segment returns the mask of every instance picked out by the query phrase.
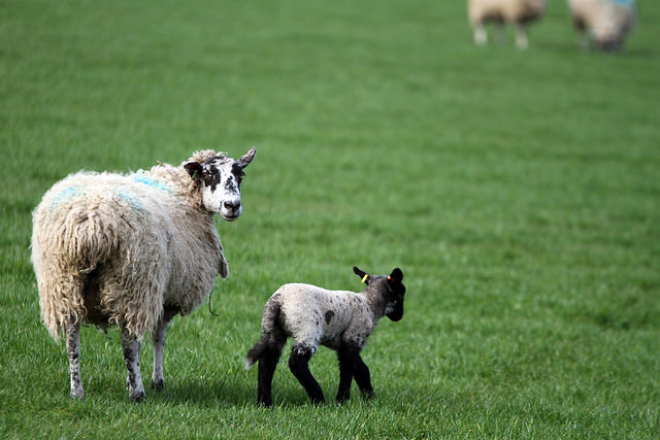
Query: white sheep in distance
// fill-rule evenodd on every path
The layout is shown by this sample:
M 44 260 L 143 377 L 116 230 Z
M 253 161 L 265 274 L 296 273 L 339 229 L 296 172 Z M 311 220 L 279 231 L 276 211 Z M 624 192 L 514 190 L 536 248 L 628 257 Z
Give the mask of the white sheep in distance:
M 634 0 L 567 0 L 574 26 L 580 35 L 580 45 L 583 51 L 588 49 L 592 40 L 598 49 L 607 52 L 619 51 L 623 46 L 624 41 L 637 22 L 637 8 Z
M 368 285 L 362 292 L 332 291 L 307 284 L 287 284 L 279 288 L 265 304 L 262 320 L 262 333 L 258 342 L 248 353 L 246 359 L 246 369 L 258 362 L 258 404 L 268 407 L 272 405 L 271 389 L 273 376 L 287 338 L 292 337 L 294 341 L 289 361 L 290 370 L 298 380 L 314 403 L 321 404 L 325 401 L 322 389 L 309 370 L 308 363 L 320 344 L 337 351 L 340 371 L 340 382 L 336 400 L 341 403 L 349 399 L 352 380 L 356 381 L 364 397 L 369 399 L 373 394 L 369 370 L 359 355 L 380 318 L 386 316 L 396 322 L 402 318 L 405 287 L 402 283 L 403 274 L 398 267 L 388 276 L 372 276 L 354 266 L 354 271 Z
M 493 22 L 497 23 L 502 40 L 503 38 L 505 24 L 516 24 L 516 44 L 521 49 L 528 48 L 527 25 L 542 18 L 546 9 L 546 0 L 469 0 L 468 5 L 469 18 L 474 28 L 474 38 L 476 43 L 480 45 L 485 45 L 488 41 L 488 37 L 485 25 L 489 22 Z
M 42 318 L 51 335 L 57 340 L 61 332 L 65 334 L 70 367 L 71 397 L 84 399 L 85 393 L 81 382 L 79 359 L 80 344 L 79 327 L 87 322 L 105 329 L 109 324 L 122 327 L 121 338 L 128 375 L 127 383 L 131 400 L 140 401 L 145 397 L 139 366 L 141 342 L 146 333 L 152 332 L 154 357 L 151 387 L 164 389 L 162 362 L 167 325 L 176 314 L 187 315 L 200 305 L 212 289 L 217 275 L 228 277 L 228 266 L 214 220 L 215 213 L 228 221 L 236 220 L 242 213 L 240 193 L 243 170 L 254 158 L 256 151 L 254 147 L 238 161 L 210 150 L 195 153 L 190 160 L 177 167 L 166 164 L 129 174 L 80 172 L 69 176 L 56 184 L 47 192 L 33 214 L 32 260 L 38 284 Z

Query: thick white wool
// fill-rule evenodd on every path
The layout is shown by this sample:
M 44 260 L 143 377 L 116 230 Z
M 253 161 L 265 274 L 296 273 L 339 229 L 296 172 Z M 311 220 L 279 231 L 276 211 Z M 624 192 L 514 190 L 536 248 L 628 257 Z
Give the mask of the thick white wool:
M 65 323 L 88 322 L 89 280 L 93 275 L 98 287 L 100 309 L 110 324 L 122 325 L 140 339 L 155 326 L 165 307 L 177 309 L 183 316 L 198 307 L 213 287 L 217 274 L 228 276 L 227 265 L 212 214 L 203 209 L 198 183 L 190 179 L 184 168 L 164 165 L 130 174 L 80 172 L 69 176 L 56 184 L 47 192 L 33 214 L 32 259 L 37 279 L 43 320 L 51 335 L 57 338 Z M 216 154 L 210 150 L 195 154 L 191 160 L 202 161 Z
M 634 0 L 567 0 L 568 4 L 574 23 L 579 30 L 586 29 L 590 31 L 595 42 L 601 46 L 610 44 L 616 46 L 620 46 L 635 25 L 637 20 L 637 9 Z

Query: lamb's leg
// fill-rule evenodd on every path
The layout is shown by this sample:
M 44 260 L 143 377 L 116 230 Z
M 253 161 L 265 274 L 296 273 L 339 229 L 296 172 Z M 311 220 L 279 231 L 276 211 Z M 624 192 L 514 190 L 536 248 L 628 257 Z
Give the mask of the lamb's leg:
M 321 404 L 325 402 L 324 396 L 320 386 L 311 373 L 308 367 L 308 363 L 315 351 L 314 349 L 304 345 L 294 345 L 289 360 L 289 366 L 291 371 L 306 391 L 308 395 L 314 403 Z
M 129 389 L 129 397 L 136 402 L 143 400 L 146 396 L 143 385 L 140 370 L 140 354 L 141 344 L 139 339 L 132 335 L 130 333 L 126 328 L 123 328 L 121 337 L 125 363 L 127 368 L 128 374 L 127 384 Z
M 340 379 L 338 393 L 336 397 L 337 402 L 342 403 L 350 399 L 350 390 L 352 381 L 355 374 L 356 366 L 359 356 L 360 346 L 350 343 L 343 343 L 337 352 L 338 356 L 340 372 Z
M 151 388 L 154 389 L 165 390 L 165 384 L 163 372 L 163 358 L 167 327 L 172 318 L 177 314 L 177 310 L 165 308 L 163 315 L 152 335 L 154 360 L 153 358 L 153 370 L 151 382 Z
M 370 373 L 368 368 L 360 356 L 358 355 L 355 368 L 355 373 L 354 378 L 361 391 L 362 396 L 365 398 L 370 398 L 374 396 L 374 392 L 371 384 Z
M 70 394 L 71 398 L 83 399 L 85 395 L 80 376 L 80 367 L 79 360 L 80 348 L 79 325 L 70 323 L 66 325 L 66 340 L 67 354 L 69 359 L 71 388 Z
M 272 404 L 272 381 L 284 344 L 276 343 L 269 343 L 259 357 L 258 374 L 258 404 L 269 408 Z

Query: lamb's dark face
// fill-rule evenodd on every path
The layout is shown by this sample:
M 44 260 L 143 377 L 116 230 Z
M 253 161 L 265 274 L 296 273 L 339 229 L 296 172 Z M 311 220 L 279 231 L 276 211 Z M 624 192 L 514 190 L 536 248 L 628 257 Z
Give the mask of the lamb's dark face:
M 406 289 L 402 282 L 403 274 L 399 268 L 395 268 L 391 274 L 387 276 L 379 276 L 371 275 L 354 266 L 354 271 L 362 280 L 366 285 L 379 284 L 384 296 L 386 300 L 385 315 L 393 321 L 398 321 L 402 318 L 404 310 L 403 306 Z
M 385 313 L 388 318 L 395 322 L 402 319 L 404 311 L 404 297 L 406 289 L 402 282 L 403 275 L 400 269 L 396 268 L 389 276 L 385 277 L 389 292 L 387 296 L 388 300 Z
M 202 197 L 204 206 L 209 212 L 218 213 L 224 219 L 228 221 L 234 221 L 242 214 L 241 193 L 241 182 L 244 175 L 244 169 L 254 158 L 256 151 L 254 147 L 238 161 L 225 156 L 218 156 L 204 163 L 190 162 L 184 166 L 193 179 L 198 179 L 201 184 Z

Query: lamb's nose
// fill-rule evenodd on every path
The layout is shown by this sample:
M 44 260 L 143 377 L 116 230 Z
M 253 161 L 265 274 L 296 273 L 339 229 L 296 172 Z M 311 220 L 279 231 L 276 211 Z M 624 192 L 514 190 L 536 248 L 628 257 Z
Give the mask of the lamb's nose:
M 240 202 L 224 202 L 223 205 L 224 208 L 231 211 L 232 212 L 234 212 L 240 208 Z

